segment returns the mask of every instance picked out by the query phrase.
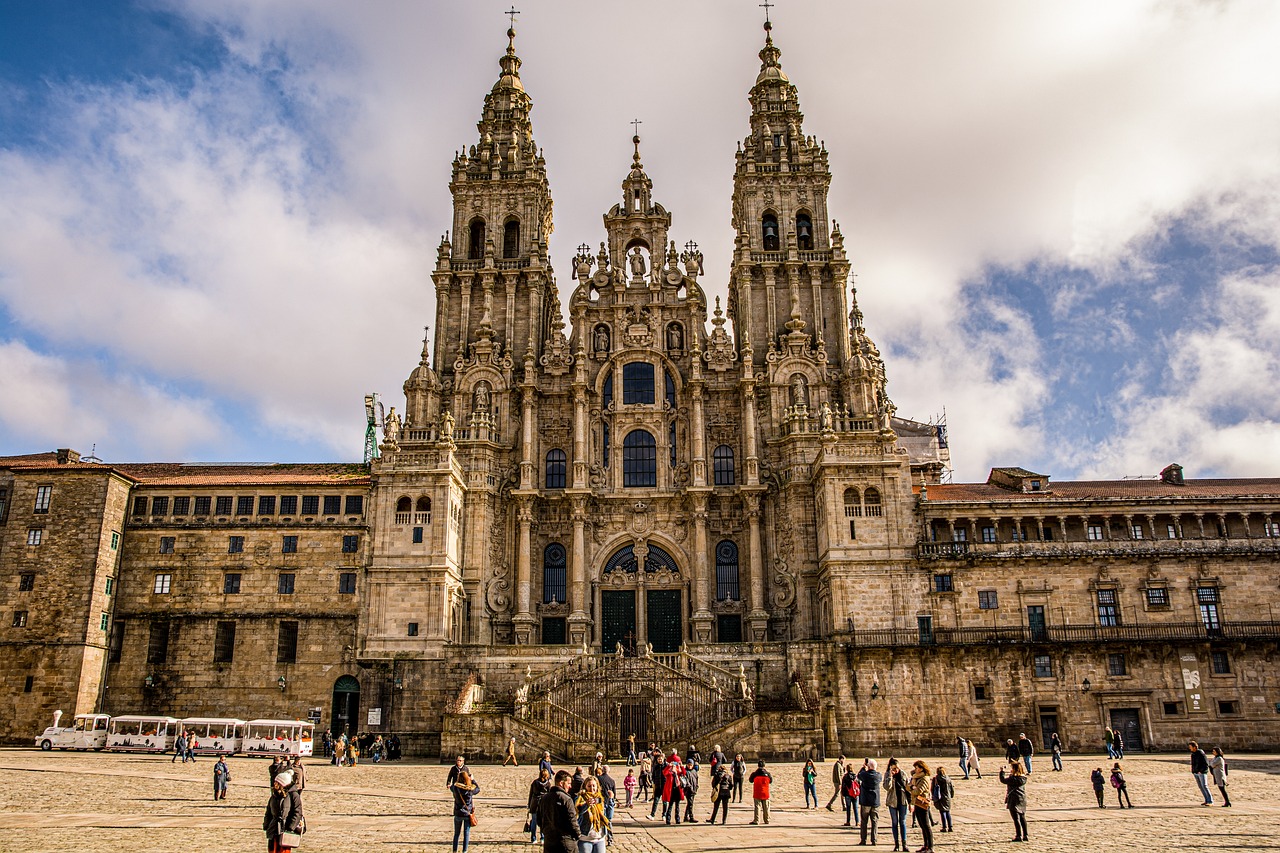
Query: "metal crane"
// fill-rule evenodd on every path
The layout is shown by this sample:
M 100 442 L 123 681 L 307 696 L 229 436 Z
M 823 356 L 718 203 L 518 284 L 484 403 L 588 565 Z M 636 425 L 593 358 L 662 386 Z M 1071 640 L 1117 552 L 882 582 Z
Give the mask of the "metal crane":
M 364 456 L 364 463 L 367 464 L 379 457 L 378 438 L 378 431 L 384 427 L 385 412 L 378 393 L 366 394 L 364 400 L 365 404 L 367 425 L 365 437 Z

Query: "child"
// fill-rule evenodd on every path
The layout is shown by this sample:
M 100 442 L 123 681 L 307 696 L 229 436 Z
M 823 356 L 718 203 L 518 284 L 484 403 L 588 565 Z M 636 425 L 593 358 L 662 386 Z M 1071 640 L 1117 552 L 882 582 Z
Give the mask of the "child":
M 1105 808 L 1104 799 L 1105 778 L 1102 767 L 1098 766 L 1091 774 L 1091 780 L 1096 799 L 1099 808 Z
M 637 783 L 635 775 L 634 768 L 629 768 L 628 773 L 624 780 L 624 787 L 626 795 L 625 808 L 632 808 L 633 796 Z
M 1114 764 L 1110 779 L 1112 785 L 1117 791 L 1117 797 L 1120 808 L 1124 808 L 1127 801 L 1129 809 L 1134 808 L 1127 792 L 1127 785 L 1122 772 L 1121 764 L 1118 762 Z
M 648 801 L 649 795 L 651 768 L 651 758 L 647 753 L 641 756 L 639 763 L 640 771 L 639 778 L 639 786 L 640 802 Z

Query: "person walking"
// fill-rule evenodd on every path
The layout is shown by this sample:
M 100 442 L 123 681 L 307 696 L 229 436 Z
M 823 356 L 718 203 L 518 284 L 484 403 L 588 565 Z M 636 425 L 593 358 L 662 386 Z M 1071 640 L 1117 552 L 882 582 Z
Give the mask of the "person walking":
M 617 798 L 616 782 L 610 774 L 608 765 L 602 764 L 597 778 L 601 794 L 604 800 L 605 814 L 611 825 L 615 813 Z
M 634 767 L 629 767 L 627 775 L 624 779 L 623 784 L 626 798 L 625 803 L 625 808 L 630 809 L 633 804 L 637 781 Z
M 1127 791 L 1127 785 L 1122 770 L 1121 764 L 1117 761 L 1113 766 L 1110 778 L 1110 782 L 1112 786 L 1117 792 L 1117 797 L 1120 808 L 1125 808 L 1125 803 L 1128 802 L 1128 808 L 1132 809 L 1133 807 L 1131 800 Z
M 1214 783 L 1220 792 L 1223 799 L 1223 807 L 1232 807 L 1227 789 L 1228 783 L 1228 767 L 1221 747 L 1213 747 L 1213 756 L 1209 761 L 1209 766 Z
M 940 832 L 953 832 L 951 813 L 952 803 L 954 796 L 954 786 L 944 767 L 939 766 L 933 779 L 932 792 L 933 801 L 938 810 L 941 827 Z
M 713 810 L 707 822 L 714 823 L 718 811 L 721 815 L 721 824 L 724 825 L 727 821 L 729 806 L 732 799 L 735 784 L 733 775 L 729 769 L 722 764 L 719 773 L 713 776 L 714 789 L 713 798 Z
M 635 745 L 636 735 L 633 733 L 628 736 L 628 750 L 627 763 L 629 767 L 635 766 L 637 759 Z
M 581 835 L 575 802 L 568 793 L 571 782 L 571 774 L 562 770 L 555 773 L 553 784 L 545 795 L 541 797 L 538 806 L 538 825 L 541 827 L 544 853 L 578 853 L 578 845 Z
M 882 777 L 875 759 L 867 758 L 858 774 L 858 780 L 860 788 L 859 799 L 859 808 L 861 820 L 859 845 L 867 845 L 869 827 L 871 846 L 876 844 L 876 834 Z
M 516 740 L 514 736 L 509 739 L 506 747 L 504 761 L 502 766 L 506 767 L 509 762 L 514 766 L 519 766 L 516 754 Z
M 756 770 L 750 775 L 749 779 L 753 786 L 754 818 L 750 824 L 755 825 L 760 823 L 761 813 L 765 825 L 769 824 L 770 787 L 772 780 L 772 776 L 766 768 L 764 760 L 759 760 Z
M 550 777 L 554 776 L 555 772 L 549 751 L 544 751 L 538 765 L 540 771 L 545 770 Z
M 1195 741 L 1190 741 L 1189 746 L 1191 757 L 1191 772 L 1204 799 L 1202 805 L 1207 806 L 1213 805 L 1213 798 L 1208 786 L 1207 779 L 1209 768 L 1207 756 Z
M 1014 761 L 1009 766 L 1009 774 L 1006 775 L 1005 768 L 1001 768 L 999 778 L 1001 783 L 1006 786 L 1006 792 L 1005 803 L 1015 827 L 1015 842 L 1025 842 L 1029 840 L 1028 835 L 1026 817 L 1027 800 L 1026 787 L 1027 778 L 1020 762 Z
M 187 738 L 185 730 L 180 730 L 175 739 L 174 746 L 174 753 L 170 763 L 175 763 L 180 756 L 183 764 L 187 763 Z
M 680 759 L 677 752 L 673 749 L 671 755 L 664 766 L 663 809 L 663 818 L 666 825 L 671 825 L 673 812 L 677 826 L 682 822 L 682 804 L 685 798 L 685 785 L 686 777 L 684 765 Z
M 649 795 L 651 772 L 651 758 L 648 753 L 643 753 L 640 757 L 637 767 L 638 773 L 637 773 L 639 801 L 643 802 L 647 800 Z
M 966 740 L 969 750 L 969 767 L 972 772 L 975 773 L 978 779 L 982 779 L 980 764 L 980 759 L 975 745 L 971 739 Z
M 858 827 L 860 821 L 858 813 L 857 802 L 860 791 L 860 784 L 852 761 L 848 761 L 845 765 L 845 772 L 840 784 L 842 803 L 846 819 L 843 825 L 847 827 L 851 826 Z
M 1114 731 L 1109 727 L 1104 727 L 1104 742 L 1107 754 L 1110 759 L 1116 759 L 1116 756 L 1114 748 Z
M 916 824 L 922 833 L 923 845 L 917 853 L 932 853 L 933 835 L 932 825 L 933 821 L 930 809 L 932 805 L 932 781 L 930 769 L 923 760 L 916 760 L 913 764 L 908 788 L 911 795 L 911 804 Z
M 472 779 L 469 772 L 464 770 L 458 773 L 452 788 L 454 802 L 453 817 L 454 829 L 452 851 L 457 853 L 459 836 L 462 838 L 462 853 L 468 851 L 470 830 L 475 823 L 475 809 L 474 796 L 480 791 L 479 787 Z
M 1022 763 L 1028 775 L 1032 774 L 1032 764 L 1031 760 L 1034 753 L 1034 749 L 1032 743 L 1025 733 L 1020 733 L 1017 748 L 1018 756 Z
M 1051 734 L 1050 744 L 1053 769 L 1056 772 L 1061 772 L 1063 768 L 1062 759 L 1061 755 L 1063 746 L 1061 739 L 1056 731 Z
M 306 829 L 302 809 L 301 794 L 293 785 L 293 771 L 283 770 L 273 780 L 263 822 L 263 829 L 267 836 L 268 853 L 283 853 L 298 846 L 300 834 Z
M 1104 796 L 1106 781 L 1103 769 L 1100 765 L 1091 774 L 1091 782 L 1099 808 L 1105 809 Z
M 604 795 L 596 776 L 588 776 L 584 782 L 581 791 L 575 801 L 576 814 L 580 833 L 578 844 L 579 853 L 606 853 L 607 842 L 612 824 L 606 814 Z
M 887 766 L 887 772 L 881 787 L 886 791 L 885 803 L 889 811 L 895 851 L 907 850 L 906 817 L 910 802 L 907 775 L 902 772 L 897 760 L 891 757 Z
M 965 738 L 957 735 L 957 744 L 959 751 L 959 765 L 965 780 L 968 780 L 970 775 L 969 762 L 970 756 L 968 742 Z
M 552 781 L 550 773 L 545 769 L 540 769 L 538 777 L 531 782 L 527 802 L 527 810 L 528 816 L 526 824 L 530 835 L 530 843 L 534 843 L 537 839 L 538 835 L 539 806 L 542 798 L 552 788 Z
M 1005 746 L 1005 760 L 1008 765 L 1020 760 L 1020 755 L 1017 743 L 1012 739 L 1007 739 Z
M 734 802 L 742 802 L 743 798 L 743 786 L 746 773 L 746 764 L 741 753 L 737 753 L 731 767 L 733 780 Z
M 802 781 L 805 799 L 804 809 L 810 808 L 810 801 L 812 800 L 812 808 L 818 809 L 818 800 L 816 792 L 816 767 L 811 759 L 806 761 L 802 769 Z M 827 807 L 830 808 L 830 802 Z
M 223 756 L 219 755 L 213 769 L 213 796 L 214 800 L 225 800 L 230 776 L 229 768 Z
M 834 763 L 832 769 L 831 777 L 833 789 L 833 794 L 826 805 L 827 811 L 834 811 L 833 804 L 841 792 L 841 786 L 845 771 L 846 758 L 842 754 Z M 815 774 L 815 787 L 814 796 L 815 810 L 817 806 L 816 785 L 816 771 Z
M 1113 749 L 1116 760 L 1123 760 L 1124 756 L 1124 740 L 1120 729 L 1113 729 Z
M 655 750 L 651 755 L 651 764 L 652 800 L 649 818 L 654 820 L 660 803 L 664 800 L 666 783 L 665 762 L 661 754 Z
M 292 757 L 287 768 L 292 770 L 294 774 L 294 784 L 298 791 L 302 792 L 306 790 L 305 773 L 301 755 Z
M 700 782 L 698 764 L 691 758 L 687 758 L 685 765 L 685 784 L 684 788 L 685 804 L 685 823 L 692 824 L 697 822 L 694 813 L 694 801 L 699 789 Z

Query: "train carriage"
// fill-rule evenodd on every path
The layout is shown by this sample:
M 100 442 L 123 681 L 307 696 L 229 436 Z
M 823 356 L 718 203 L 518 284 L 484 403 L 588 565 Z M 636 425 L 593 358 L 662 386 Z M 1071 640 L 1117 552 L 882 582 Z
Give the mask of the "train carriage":
M 111 719 L 107 736 L 106 749 L 114 751 L 146 752 L 163 753 L 172 749 L 181 724 L 176 718 L 160 716 L 122 716 Z
M 212 718 L 192 717 L 181 719 L 180 724 L 181 728 L 187 731 L 191 741 L 191 749 L 198 754 L 214 755 L 218 754 L 227 755 L 243 752 L 245 735 L 248 724 L 244 720 L 229 718 Z
M 247 755 L 294 755 L 311 756 L 313 751 L 314 724 L 308 721 L 259 719 L 248 722 L 243 751 Z

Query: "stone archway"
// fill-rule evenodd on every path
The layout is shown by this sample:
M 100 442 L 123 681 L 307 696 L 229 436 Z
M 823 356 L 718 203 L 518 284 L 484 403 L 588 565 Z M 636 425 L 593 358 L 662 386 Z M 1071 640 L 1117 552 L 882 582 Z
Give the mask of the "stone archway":
M 615 548 L 600 571 L 599 611 L 601 615 L 599 634 L 601 652 L 613 654 L 620 645 L 626 655 L 638 654 L 648 643 L 656 653 L 674 653 L 685 643 L 684 607 L 688 590 L 675 558 L 664 548 L 651 542 L 641 541 Z
M 354 736 L 360 729 L 358 714 L 360 709 L 360 686 L 358 680 L 350 675 L 342 675 L 335 683 L 333 691 L 332 712 L 330 731 L 334 739 L 345 732 L 349 737 Z

